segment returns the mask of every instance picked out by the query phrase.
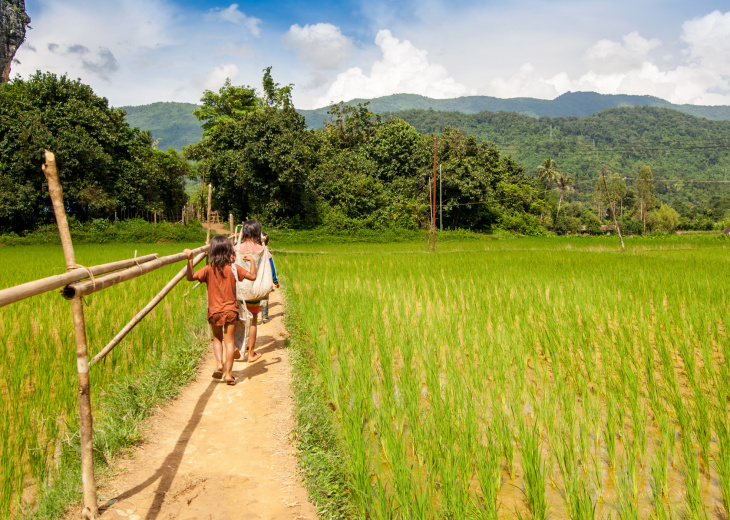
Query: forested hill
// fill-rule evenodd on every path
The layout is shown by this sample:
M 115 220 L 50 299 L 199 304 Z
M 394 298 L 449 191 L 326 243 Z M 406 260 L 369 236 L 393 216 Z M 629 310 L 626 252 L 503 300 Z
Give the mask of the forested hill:
M 375 113 L 389 113 L 407 110 L 429 110 L 473 114 L 485 111 L 496 112 L 513 112 L 533 117 L 589 116 L 610 108 L 641 106 L 668 108 L 687 114 L 712 120 L 730 120 L 730 106 L 674 105 L 665 100 L 650 96 L 604 95 L 591 92 L 565 93 L 554 100 L 527 98 L 503 99 L 485 96 L 473 96 L 450 99 L 434 99 L 412 94 L 399 94 L 371 99 L 356 99 L 347 103 L 351 105 L 369 102 L 368 109 Z M 159 102 L 147 105 L 119 107 L 127 112 L 126 119 L 130 126 L 150 130 L 154 139 L 161 139 L 158 146 L 163 150 L 172 147 L 180 151 L 183 146 L 198 142 L 202 135 L 201 123 L 191 112 L 199 106 L 191 103 Z M 298 110 L 306 119 L 309 128 L 319 128 L 331 117 L 327 114 L 329 107 L 313 110 Z
M 730 179 L 730 121 L 712 121 L 668 109 L 645 107 L 613 108 L 585 117 L 546 117 L 536 118 L 509 112 L 484 112 L 473 114 L 427 110 L 412 110 L 389 113 L 383 116 L 404 119 L 422 133 L 440 133 L 444 127 L 450 126 L 482 140 L 495 142 L 503 153 L 510 154 L 532 172 L 548 158 L 552 158 L 561 170 L 571 175 L 576 181 L 575 187 L 577 199 L 590 200 L 596 180 L 602 169 L 626 177 L 629 188 L 641 165 L 647 164 L 652 168 L 658 199 L 667 203 L 681 201 L 703 206 L 713 195 L 728 195 L 730 184 L 717 182 Z
M 163 150 L 171 147 L 181 152 L 183 146 L 198 142 L 202 136 L 202 129 L 199 121 L 193 114 L 193 110 L 199 108 L 197 104 L 172 102 L 158 102 L 147 105 L 119 107 L 127 113 L 125 119 L 130 126 L 150 131 L 154 139 L 159 139 L 158 148 Z
M 714 120 L 730 120 L 730 106 L 676 105 L 662 99 L 651 96 L 623 95 L 606 95 L 593 92 L 568 92 L 552 100 L 529 98 L 518 98 L 504 99 L 486 96 L 471 96 L 449 99 L 433 99 L 413 94 L 398 94 L 371 99 L 355 99 L 347 103 L 351 105 L 369 102 L 368 108 L 375 113 L 393 112 L 407 110 L 427 110 L 457 112 L 472 114 L 484 111 L 498 112 L 500 111 L 513 112 L 533 117 L 588 116 L 610 108 L 642 106 L 669 108 L 687 114 Z M 329 119 L 327 107 L 314 110 L 298 110 L 306 119 L 309 128 L 319 128 Z

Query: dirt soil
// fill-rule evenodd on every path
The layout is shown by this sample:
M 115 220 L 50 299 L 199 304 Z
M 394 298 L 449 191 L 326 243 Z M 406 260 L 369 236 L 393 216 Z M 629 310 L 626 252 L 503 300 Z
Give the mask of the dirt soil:
M 216 366 L 211 347 L 201 364 L 196 381 L 182 391 L 177 399 L 163 407 L 145 423 L 145 440 L 131 455 L 115 464 L 115 476 L 99 490 L 99 496 L 113 502 L 103 509 L 101 518 L 137 520 L 190 519 L 317 519 L 316 510 L 309 500 L 297 467 L 295 446 L 292 439 L 293 419 L 293 398 L 290 384 L 291 368 L 284 341 L 287 334 L 282 322 L 283 306 L 280 291 L 274 291 L 270 301 L 270 322 L 259 325 L 256 351 L 264 355 L 252 364 L 240 360 L 235 363 L 233 372 L 239 383 L 234 387 L 210 377 Z M 69 518 L 79 518 L 76 510 Z

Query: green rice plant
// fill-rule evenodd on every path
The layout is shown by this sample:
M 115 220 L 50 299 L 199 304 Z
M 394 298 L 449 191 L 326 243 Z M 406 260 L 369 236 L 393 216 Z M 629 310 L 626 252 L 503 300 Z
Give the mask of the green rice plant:
M 639 516 L 638 497 L 638 486 L 635 459 L 635 449 L 629 444 L 625 450 L 625 465 L 617 471 L 617 481 L 616 485 L 617 497 L 617 511 L 620 520 L 638 520 Z
M 489 448 L 513 479 L 522 466 L 513 449 L 523 446 L 522 423 L 534 424 L 545 454 L 544 479 L 564 488 L 555 439 L 569 438 L 576 458 L 565 474 L 574 476 L 600 503 L 607 465 L 616 472 L 616 486 L 624 470 L 623 458 L 633 451 L 628 495 L 631 502 L 643 485 L 641 466 L 662 481 L 656 450 L 647 459 L 645 449 L 666 449 L 674 464 L 674 422 L 695 440 L 697 399 L 686 391 L 685 365 L 691 365 L 689 344 L 696 346 L 695 376 L 709 397 L 709 423 L 713 425 L 728 388 L 724 323 L 729 323 L 727 299 L 730 275 L 725 268 L 728 247 L 702 244 L 684 238 L 673 241 L 633 241 L 631 251 L 620 257 L 602 242 L 555 239 L 450 243 L 448 252 L 424 255 L 422 245 L 313 244 L 277 257 L 286 282 L 288 305 L 302 314 L 302 322 L 312 322 L 310 352 L 318 371 L 327 372 L 325 390 L 338 396 L 332 415 L 344 426 L 343 414 L 356 413 L 364 415 L 367 464 L 372 480 L 370 517 L 387 505 L 394 508 L 394 516 L 416 516 L 430 500 L 432 517 L 444 517 L 457 511 L 465 517 L 492 517 L 508 486 L 497 488 L 488 512 L 484 496 L 490 496 L 487 457 L 479 451 Z M 381 445 L 393 441 L 371 443 L 377 421 L 382 431 L 389 420 L 403 439 L 399 449 L 406 464 L 390 465 Z M 670 496 L 685 493 L 674 467 L 666 466 Z M 649 496 L 638 495 L 636 508 L 649 512 Z M 720 490 L 711 486 L 705 501 L 719 500 Z M 709 460 L 717 459 L 719 449 L 710 442 Z M 573 497 L 581 496 L 581 485 L 568 485 Z M 357 411 L 347 403 L 357 399 L 365 404 Z M 659 412 L 670 406 L 664 427 Z M 546 505 L 558 495 L 547 490 Z M 651 417 L 656 417 L 658 429 L 651 428 Z M 665 499 L 668 515 L 675 514 Z M 324 347 L 317 362 L 315 350 Z M 611 486 L 604 491 L 612 498 Z
M 691 436 L 688 431 L 687 435 L 682 434 L 683 473 L 685 488 L 685 502 L 687 509 L 687 516 L 692 520 L 708 520 L 707 511 L 703 502 L 701 489 L 699 481 L 699 460 L 692 441 Z
M 607 413 L 604 434 L 604 439 L 610 467 L 616 468 L 616 445 L 617 407 L 614 399 L 609 396 L 606 403 Z
M 523 423 L 520 435 L 522 460 L 525 484 L 525 500 L 534 520 L 546 520 L 548 516 L 548 506 L 546 497 L 545 465 L 542 459 L 542 450 L 536 421 L 531 428 Z
M 718 415 L 715 420 L 715 430 L 717 434 L 718 443 L 719 447 L 717 456 L 714 460 L 722 496 L 722 502 L 725 512 L 726 517 L 730 516 L 730 432 L 727 421 L 726 416 Z
M 569 516 L 571 520 L 594 520 L 596 513 L 596 509 L 597 503 L 588 487 L 584 485 L 576 485 L 572 496 L 570 502 Z
M 706 473 L 709 479 L 710 469 L 710 454 L 711 434 L 710 403 L 709 398 L 698 381 L 693 388 L 695 406 L 694 413 L 694 430 L 700 449 L 700 451 Z
M 481 494 L 481 503 L 479 509 L 484 512 L 482 517 L 486 520 L 498 520 L 498 515 L 497 496 L 501 486 L 501 474 L 499 462 L 499 450 L 492 434 L 486 445 L 480 446 L 477 452 L 477 473 Z

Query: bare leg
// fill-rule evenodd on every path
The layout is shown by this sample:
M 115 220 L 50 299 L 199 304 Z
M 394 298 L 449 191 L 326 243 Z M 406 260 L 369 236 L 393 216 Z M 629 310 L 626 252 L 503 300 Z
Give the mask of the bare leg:
M 222 356 L 222 351 L 223 333 L 224 335 L 223 327 L 216 325 L 211 325 L 212 332 L 214 337 L 213 342 L 213 347 L 217 365 L 217 370 L 223 370 L 224 368 Z
M 257 360 L 261 357 L 261 353 L 255 354 L 254 350 L 257 332 L 257 327 L 258 315 L 253 315 L 251 322 L 249 334 L 248 351 L 248 363 L 253 362 Z
M 232 369 L 233 365 L 235 348 L 234 343 L 235 331 L 236 323 L 226 324 L 223 328 L 224 340 L 226 348 L 226 353 L 225 378 L 226 382 L 233 381 Z

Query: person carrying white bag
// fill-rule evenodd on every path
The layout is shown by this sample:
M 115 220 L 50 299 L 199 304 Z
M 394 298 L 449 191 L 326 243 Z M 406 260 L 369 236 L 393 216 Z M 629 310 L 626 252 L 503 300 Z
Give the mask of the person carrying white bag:
M 247 347 L 249 364 L 261 358 L 261 354 L 254 351 L 257 332 L 258 316 L 261 309 L 261 300 L 266 299 L 273 288 L 273 278 L 269 260 L 268 249 L 261 243 L 261 224 L 256 220 L 247 220 L 243 225 L 241 232 L 237 238 L 235 247 L 236 257 L 236 263 L 247 269 L 249 265 L 248 261 L 243 259 L 244 255 L 251 257 L 257 268 L 256 280 L 237 280 L 236 290 L 241 312 L 240 319 L 246 322 L 246 328 L 239 327 L 236 330 L 236 347 L 242 350 Z

